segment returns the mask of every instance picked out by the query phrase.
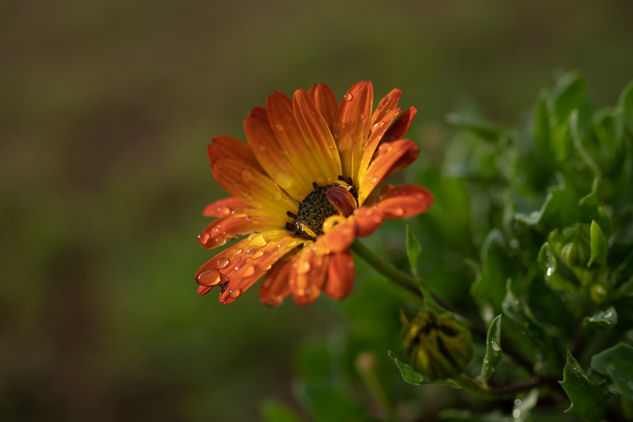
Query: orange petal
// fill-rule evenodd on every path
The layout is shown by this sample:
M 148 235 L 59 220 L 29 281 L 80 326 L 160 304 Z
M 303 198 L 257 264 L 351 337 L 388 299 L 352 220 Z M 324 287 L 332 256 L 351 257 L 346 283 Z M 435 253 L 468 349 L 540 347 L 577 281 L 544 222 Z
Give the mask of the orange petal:
M 275 263 L 262 282 L 260 289 L 260 301 L 265 304 L 273 306 L 277 306 L 282 302 L 284 298 L 290 294 L 290 287 L 289 278 L 292 265 L 292 259 L 295 255 L 289 252 L 286 257 L 276 263 Z M 288 259 L 288 255 L 292 255 L 292 257 Z
M 312 150 L 312 145 L 306 142 L 295 118 L 292 102 L 288 97 L 281 93 L 276 92 L 267 97 L 266 108 L 269 122 L 278 143 L 291 163 L 296 163 L 295 169 L 300 172 L 304 180 L 324 184 L 330 181 L 325 179 L 320 174 L 319 166 L 313 158 Z
M 334 254 L 329 257 L 328 277 L 323 290 L 330 297 L 336 300 L 339 300 L 347 296 L 350 292 L 354 283 L 354 274 L 355 272 L 353 259 L 349 251 L 345 252 Z
M 315 246 L 316 250 L 321 254 L 337 253 L 348 249 L 351 244 L 354 240 L 356 232 L 353 219 L 349 218 L 344 218 L 340 216 L 331 216 L 324 222 L 323 226 L 324 234 L 318 237 Z
M 340 151 L 343 168 L 343 176 L 352 178 L 352 180 L 357 180 L 357 173 L 360 163 L 360 159 L 364 142 L 367 140 L 371 124 L 371 116 L 373 97 L 373 87 L 370 81 L 361 81 L 352 86 L 344 96 L 336 115 L 333 127 L 333 132 Z
M 358 174 L 358 180 L 362 179 L 365 175 L 378 146 L 383 139 L 385 134 L 393 120 L 395 119 L 400 112 L 399 107 L 385 114 L 382 119 L 373 124 L 371 130 L 369 137 L 364 146 L 360 160 L 360 166 Z
M 312 247 L 305 247 L 299 253 L 297 258 L 293 263 L 291 270 L 297 275 L 291 278 L 291 290 L 293 298 L 298 305 L 306 305 L 312 303 L 318 297 L 326 279 L 329 255 L 323 255 L 316 252 L 316 248 Z
M 341 173 L 341 164 L 335 141 L 327 124 L 323 117 L 308 94 L 305 90 L 296 90 L 293 99 L 293 107 L 297 122 L 302 133 L 304 141 L 309 145 L 312 152 L 312 158 L 318 165 L 320 173 L 327 181 L 336 180 Z
M 356 229 L 356 237 L 363 237 L 371 235 L 383 223 L 384 219 L 382 211 L 376 207 L 360 207 L 355 210 L 353 217 Z
M 332 129 L 334 120 L 338 107 L 338 103 L 334 94 L 330 87 L 327 85 L 322 83 L 314 85 L 310 88 L 309 93 L 324 119 L 331 131 Z
M 373 125 L 382 120 L 386 116 L 392 113 L 396 108 L 402 93 L 401 89 L 392 89 L 386 96 L 381 99 L 376 108 L 372 116 L 372 125 Z
M 340 215 L 347 217 L 347 216 L 351 215 L 354 210 L 357 206 L 356 200 L 352 194 L 348 190 L 336 185 L 329 188 L 326 193 L 326 197 L 331 204 L 336 208 Z
M 202 215 L 210 217 L 218 217 L 225 216 L 229 215 L 232 211 L 239 209 L 249 208 L 249 205 L 241 199 L 234 197 L 227 197 L 229 198 L 224 198 L 209 204 L 204 209 Z
M 401 139 L 406 133 L 409 129 L 411 125 L 413 120 L 417 113 L 417 107 L 412 106 L 399 116 L 398 118 L 391 126 L 384 136 L 383 141 L 387 142 L 392 140 Z
M 212 287 L 205 286 L 201 285 L 199 285 L 196 293 L 200 296 L 202 296 L 212 290 Z
M 285 154 L 276 139 L 269 122 L 265 109 L 258 107 L 253 109 L 244 122 L 246 136 L 254 154 L 261 165 L 276 183 L 278 184 L 295 199 L 299 201 L 303 199 L 312 189 L 311 185 L 312 181 L 304 179 L 304 174 L 297 170 L 296 166 L 302 166 L 301 162 L 292 163 Z
M 211 249 L 224 244 L 229 240 L 237 236 L 258 231 L 277 229 L 283 228 L 287 219 L 283 216 L 279 215 L 274 216 L 255 209 L 247 209 L 236 212 L 234 211 L 227 216 L 219 218 L 208 225 L 198 236 L 199 243 L 206 249 Z
M 414 216 L 427 211 L 431 205 L 434 199 L 433 195 L 426 189 L 420 186 L 414 185 L 405 185 L 393 186 L 387 185 L 382 188 L 380 194 L 376 197 L 374 206 L 381 210 L 386 219 L 403 218 Z
M 413 142 L 409 140 L 398 140 L 392 142 L 382 143 L 379 148 L 365 175 L 359 181 L 358 203 L 362 205 L 367 197 L 373 192 L 376 187 L 386 179 L 389 175 L 411 163 L 418 156 L 418 146 Z
M 212 144 L 209 145 L 207 149 L 210 162 L 212 166 L 216 162 L 221 159 L 229 159 L 243 163 L 247 166 L 260 170 L 261 168 L 250 148 L 246 143 L 234 138 L 226 136 L 217 136 L 212 139 Z
M 290 198 L 266 175 L 252 166 L 248 166 L 244 162 L 228 159 L 221 159 L 213 164 L 212 169 L 213 174 L 216 180 L 226 191 L 248 203 L 253 207 L 262 209 L 273 214 L 284 215 L 286 211 L 296 212 L 298 208 L 297 204 Z
M 287 236 L 276 242 L 271 242 L 260 248 L 252 247 L 249 257 L 249 249 L 246 250 L 247 258 L 242 262 L 237 264 L 229 271 L 223 274 L 223 278 L 227 280 L 220 295 L 219 302 L 225 305 L 230 304 L 248 289 L 280 259 L 287 253 L 303 242 L 302 240 Z

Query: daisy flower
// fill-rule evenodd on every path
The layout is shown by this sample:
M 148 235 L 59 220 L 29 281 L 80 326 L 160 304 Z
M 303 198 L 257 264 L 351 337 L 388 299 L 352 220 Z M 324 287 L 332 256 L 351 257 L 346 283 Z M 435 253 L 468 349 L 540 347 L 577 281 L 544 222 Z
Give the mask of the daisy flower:
M 214 137 L 208 151 L 212 173 L 219 184 L 233 196 L 209 204 L 203 211 L 204 216 L 216 217 L 197 238 L 204 248 L 213 249 L 236 237 L 246 236 L 207 261 L 195 275 L 199 295 L 207 294 L 214 286 L 220 286 L 219 302 L 230 304 L 261 278 L 260 299 L 264 304 L 277 305 L 290 294 L 299 305 L 311 304 L 322 292 L 334 299 L 341 299 L 351 291 L 354 281 L 354 263 L 349 249 L 355 238 L 371 235 L 386 219 L 405 218 L 426 212 L 434 198 L 425 188 L 414 185 L 386 186 L 377 189 L 387 177 L 410 164 L 418 156 L 418 147 L 413 141 L 403 138 L 417 112 L 414 106 L 403 112 L 397 106 L 402 91 L 394 89 L 381 100 L 374 111 L 372 82 L 360 81 L 350 88 L 339 102 L 326 84 L 313 85 L 309 90 L 296 90 L 292 98 L 278 92 L 268 96 L 265 108 L 255 107 L 243 122 L 248 143 L 226 136 Z

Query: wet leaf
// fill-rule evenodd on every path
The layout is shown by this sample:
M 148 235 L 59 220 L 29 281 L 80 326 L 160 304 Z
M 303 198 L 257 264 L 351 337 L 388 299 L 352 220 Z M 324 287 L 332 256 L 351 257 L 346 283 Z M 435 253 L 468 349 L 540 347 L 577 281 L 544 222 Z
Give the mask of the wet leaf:
M 607 256 L 607 240 L 602 230 L 595 220 L 591 222 L 590 231 L 590 235 L 591 255 L 589 261 L 587 265 L 589 267 L 594 263 L 600 264 L 602 265 L 606 264 Z
M 583 318 L 586 323 L 598 325 L 604 327 L 610 327 L 616 325 L 618 321 L 617 313 L 614 307 L 610 305 L 610 307 L 604 310 L 598 312 L 590 316 Z
M 577 361 L 570 352 L 567 352 L 567 360 L 563 372 L 563 380 L 559 382 L 570 400 L 570 405 L 565 411 L 582 417 L 591 422 L 596 422 L 600 420 L 606 411 L 607 405 L 608 393 L 605 387 L 588 376 Z
M 633 399 L 633 347 L 626 344 L 620 343 L 593 356 L 591 360 L 591 367 L 598 372 L 608 376 L 613 382 L 619 391 L 630 399 Z
M 496 368 L 496 367 L 502 358 L 503 354 L 501 347 L 501 327 L 502 315 L 497 315 L 492 321 L 488 329 L 486 341 L 486 349 L 480 376 L 485 384 Z

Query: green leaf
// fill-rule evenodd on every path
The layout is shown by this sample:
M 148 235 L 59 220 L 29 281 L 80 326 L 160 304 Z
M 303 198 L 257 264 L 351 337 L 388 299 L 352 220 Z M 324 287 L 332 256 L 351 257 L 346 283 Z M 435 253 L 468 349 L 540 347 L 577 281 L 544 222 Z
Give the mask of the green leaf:
M 502 413 L 498 410 L 485 414 L 474 414 L 469 410 L 445 409 L 447 410 L 441 410 L 438 416 L 438 420 L 444 422 L 461 422 L 465 421 L 470 422 L 515 422 L 512 417 Z
M 461 113 L 457 113 L 453 112 L 448 114 L 446 117 L 447 123 L 468 131 L 472 133 L 479 138 L 487 142 L 496 143 L 504 136 L 501 130 L 497 128 L 493 125 L 480 119 L 465 115 Z
M 419 385 L 423 383 L 425 379 L 423 375 L 419 373 L 410 365 L 406 363 L 401 361 L 397 358 L 393 352 L 388 351 L 388 355 L 394 362 L 398 368 L 404 381 L 411 384 L 415 385 Z
M 548 106 L 548 96 L 546 91 L 541 91 L 534 114 L 534 119 L 532 129 L 532 135 L 535 141 L 538 152 L 542 159 L 552 165 L 552 156 L 550 147 L 551 139 L 551 121 Z
M 548 232 L 557 227 L 562 227 L 570 225 L 574 223 L 578 220 L 578 213 L 577 200 L 573 192 L 565 186 L 550 188 L 546 198 L 539 211 L 535 211 L 529 214 L 517 213 L 515 219 L 520 222 L 539 231 Z
M 588 376 L 574 357 L 569 351 L 567 354 L 567 360 L 563 370 L 563 380 L 559 382 L 566 393 L 570 401 L 570 405 L 565 411 L 565 413 L 571 413 L 582 417 L 591 422 L 596 422 L 600 420 L 606 411 L 608 395 L 606 388 L 595 381 Z
M 619 98 L 618 103 L 618 109 L 622 114 L 624 119 L 625 125 L 628 129 L 631 134 L 633 134 L 633 81 L 631 81 L 623 90 Z
M 593 219 L 598 223 L 607 237 L 612 232 L 613 226 L 612 220 L 605 212 L 603 208 L 599 205 L 598 190 L 600 189 L 601 179 L 599 178 L 595 178 L 592 187 L 592 192 L 581 198 L 578 204 L 580 221 L 584 223 L 590 223 Z
M 581 107 L 584 99 L 584 82 L 582 78 L 578 73 L 570 72 L 561 77 L 552 91 L 551 98 L 553 102 L 553 111 L 556 118 L 559 123 L 565 123 L 573 110 Z
M 300 382 L 296 386 L 295 390 L 297 396 L 301 402 L 305 404 L 314 420 L 318 422 L 339 422 L 355 421 L 353 422 L 369 421 L 365 407 L 356 400 L 346 394 L 327 385 L 319 384 L 312 384 Z
M 512 262 L 507 253 L 507 246 L 505 240 L 501 231 L 495 228 L 485 237 L 481 249 L 481 271 L 478 275 L 477 279 L 471 288 L 472 295 L 482 304 L 488 303 L 492 306 L 495 312 L 499 312 L 505 295 L 506 281 L 512 274 Z
M 486 383 L 496 368 L 496 367 L 502 358 L 503 354 L 500 343 L 501 337 L 501 327 L 502 315 L 500 314 L 493 319 L 488 329 L 486 341 L 486 349 L 480 376 L 483 382 Z
M 606 264 L 607 256 L 607 240 L 602 230 L 595 220 L 593 220 L 590 227 L 590 235 L 591 255 L 587 267 L 590 267 L 594 262 L 602 265 Z
M 536 388 L 534 388 L 524 397 L 520 399 L 515 399 L 514 406 L 512 414 L 515 422 L 523 422 L 532 420 L 531 416 L 531 412 L 538 402 L 539 390 Z
M 418 261 L 421 251 L 421 246 L 419 241 L 416 237 L 412 232 L 409 225 L 407 223 L 406 228 L 406 246 L 407 254 L 412 274 L 417 278 L 418 274 Z
M 591 367 L 598 372 L 608 376 L 613 382 L 619 391 L 630 399 L 633 399 L 633 347 L 622 343 L 605 350 L 600 353 L 593 356 L 591 360 Z
M 584 318 L 585 323 L 595 324 L 604 327 L 610 327 L 616 325 L 618 321 L 618 317 L 615 309 L 612 305 L 611 307 Z
M 260 413 L 264 422 L 301 422 L 301 418 L 296 413 L 293 409 L 284 403 L 274 399 L 267 399 L 260 408 Z
M 541 356 L 537 357 L 537 361 L 541 364 L 545 365 L 544 369 L 548 372 L 552 372 L 558 370 L 561 357 L 557 346 L 545 332 L 543 328 L 535 319 L 527 305 L 516 296 L 512 290 L 512 284 L 510 279 L 507 283 L 506 295 L 502 305 L 504 315 L 518 324 L 522 331 L 541 352 Z
M 546 242 L 539 251 L 537 262 L 539 267 L 543 272 L 546 283 L 552 288 L 573 295 L 577 287 L 577 282 L 573 273 L 558 256 L 550 242 Z

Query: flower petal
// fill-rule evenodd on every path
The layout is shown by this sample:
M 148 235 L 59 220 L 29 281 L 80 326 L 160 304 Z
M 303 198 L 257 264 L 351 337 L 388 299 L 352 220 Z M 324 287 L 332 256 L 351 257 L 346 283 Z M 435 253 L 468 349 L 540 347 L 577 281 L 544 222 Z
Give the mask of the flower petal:
M 262 282 L 260 289 L 260 301 L 265 304 L 273 306 L 279 305 L 285 297 L 289 295 L 291 290 L 289 281 L 292 264 L 292 259 L 296 256 L 290 252 L 287 256 L 275 263 Z M 291 257 L 287 258 L 289 254 Z
M 355 237 L 355 228 L 353 219 L 347 218 L 336 215 L 330 217 L 324 222 L 323 227 L 324 234 L 320 235 L 317 239 L 314 246 L 320 254 L 338 253 L 348 249 Z
M 327 275 L 329 255 L 318 254 L 315 247 L 305 247 L 299 253 L 297 259 L 295 260 L 291 269 L 296 275 L 290 279 L 291 283 L 291 291 L 293 298 L 298 305 L 306 305 L 312 303 L 318 297 L 323 286 Z
M 326 193 L 326 197 L 331 204 L 336 208 L 340 215 L 342 215 L 346 217 L 352 214 L 352 213 L 357 206 L 356 200 L 352 194 L 346 189 L 342 187 L 334 185 L 329 188 Z
M 392 140 L 401 139 L 408 131 L 411 125 L 413 120 L 417 113 L 417 107 L 412 106 L 399 116 L 398 118 L 391 126 L 384 136 L 383 141 L 387 142 Z
M 383 182 L 389 175 L 411 163 L 418 156 L 418 146 L 413 142 L 409 140 L 399 140 L 382 144 L 379 147 L 366 173 L 359 181 L 358 203 L 362 205 L 367 198 L 379 184 Z
M 293 99 L 293 107 L 297 122 L 302 133 L 306 143 L 311 147 L 313 158 L 319 167 L 320 174 L 325 177 L 325 181 L 329 182 L 335 180 L 342 172 L 340 160 L 336 145 L 329 128 L 321 113 L 305 90 L 296 90 Z
M 354 277 L 355 273 L 354 262 L 350 252 L 348 251 L 342 253 L 332 254 L 329 258 L 328 276 L 323 290 L 331 299 L 339 300 L 347 296 L 350 292 L 354 284 Z
M 431 205 L 434 199 L 433 195 L 426 189 L 420 186 L 414 185 L 403 185 L 395 186 L 387 185 L 382 188 L 380 194 L 376 198 L 374 207 L 378 208 L 386 219 L 405 218 L 417 215 L 427 211 Z
M 283 228 L 287 219 L 281 215 L 274 215 L 255 209 L 244 209 L 239 211 L 234 211 L 227 216 L 217 219 L 208 225 L 198 236 L 199 243 L 206 249 L 211 249 L 224 244 L 229 240 L 237 236 L 258 231 L 270 230 Z
M 227 197 L 229 198 L 224 198 L 211 203 L 205 207 L 202 214 L 208 217 L 216 217 L 227 216 L 233 211 L 238 209 L 249 208 L 249 205 L 241 199 L 234 197 Z
M 383 223 L 384 219 L 382 211 L 376 207 L 368 206 L 370 207 L 361 207 L 356 209 L 353 216 L 357 237 L 363 237 L 371 235 Z
M 331 131 L 338 107 L 338 103 L 334 94 L 330 87 L 327 85 L 322 83 L 314 85 L 310 88 L 309 93 L 324 119 Z
M 249 288 L 279 260 L 287 253 L 303 242 L 302 240 L 288 236 L 276 242 L 271 242 L 260 248 L 253 248 L 251 254 L 243 263 L 235 265 L 230 272 L 223 274 L 227 281 L 220 295 L 219 300 L 224 306 L 234 301 Z M 249 254 L 248 248 L 245 254 Z
M 251 111 L 249 115 L 244 121 L 244 125 L 246 136 L 254 154 L 261 165 L 276 183 L 295 199 L 301 201 L 312 189 L 312 180 L 303 179 L 305 175 L 296 168 L 302 166 L 301 162 L 292 162 L 286 155 L 277 140 L 269 123 L 265 108 L 257 107 Z
M 212 169 L 213 174 L 218 183 L 228 192 L 246 202 L 253 207 L 268 211 L 273 214 L 283 215 L 287 211 L 296 212 L 298 205 L 290 198 L 266 175 L 257 169 L 242 162 L 230 159 L 220 159 L 213 164 Z
M 249 146 L 245 143 L 237 139 L 226 136 L 217 136 L 212 138 L 212 143 L 208 146 L 207 150 L 211 166 L 220 159 L 229 159 L 243 163 L 248 166 L 256 169 L 261 170 L 260 166 Z
M 352 178 L 352 180 L 357 180 L 357 174 L 360 163 L 360 159 L 364 142 L 368 137 L 371 124 L 371 116 L 373 97 L 373 87 L 370 81 L 361 81 L 351 87 L 344 96 L 337 113 L 333 127 L 333 133 L 340 151 L 343 168 L 343 176 Z
M 401 90 L 396 88 L 390 91 L 386 96 L 381 99 L 376 108 L 372 116 L 372 125 L 373 125 L 382 120 L 386 116 L 395 110 L 401 96 L 402 92 Z
M 305 139 L 295 118 L 292 102 L 288 97 L 281 93 L 275 92 L 267 98 L 266 105 L 266 109 L 271 128 L 280 147 L 285 152 L 286 156 L 291 163 L 296 163 L 295 169 L 301 173 L 303 179 L 322 184 L 330 182 L 321 175 L 318 163 L 314 160 L 311 145 Z

